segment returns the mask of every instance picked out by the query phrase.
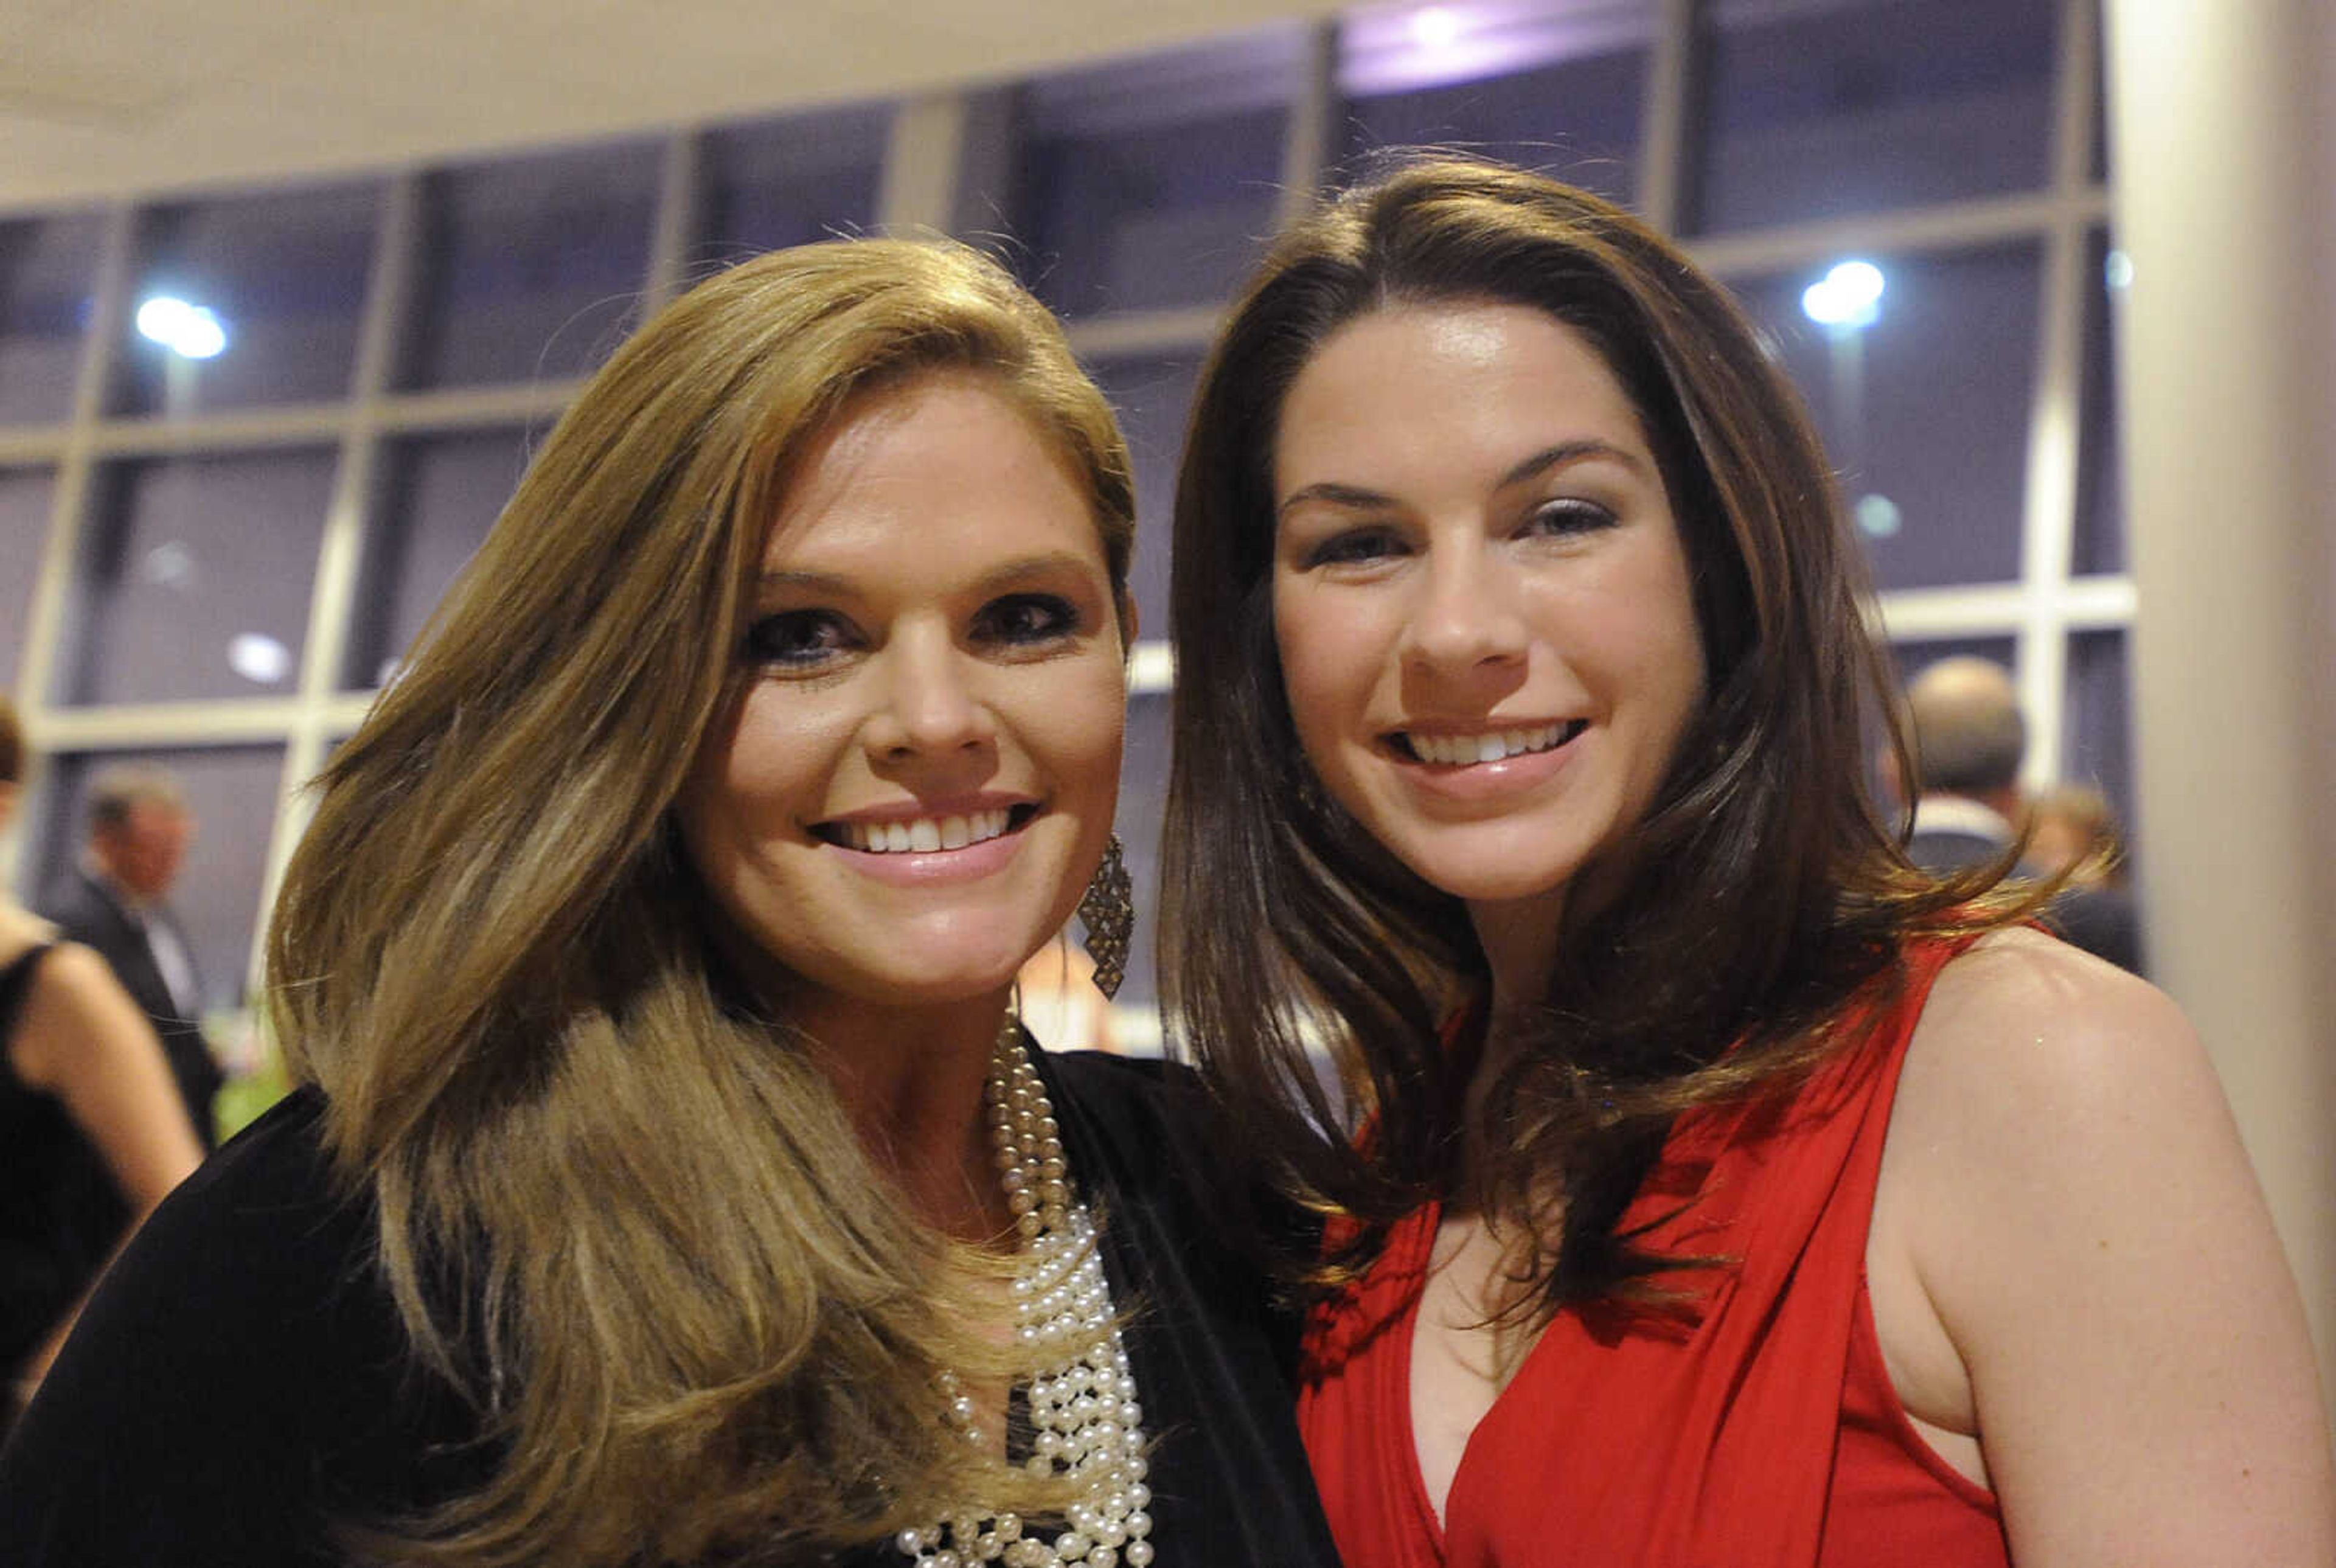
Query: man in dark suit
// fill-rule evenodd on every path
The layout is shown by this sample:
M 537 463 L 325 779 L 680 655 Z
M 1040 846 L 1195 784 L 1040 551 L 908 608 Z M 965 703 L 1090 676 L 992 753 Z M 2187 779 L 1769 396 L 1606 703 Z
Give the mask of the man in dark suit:
M 1916 795 L 1907 853 L 1915 864 L 1938 875 L 1951 874 L 2002 857 L 2014 842 L 2022 806 L 2018 780 L 2025 752 L 2026 728 L 2010 677 L 2000 665 L 1974 657 L 1958 655 L 1929 666 L 1907 689 L 1907 709 L 1914 741 Z M 2071 943 L 2135 973 L 2142 972 L 2137 911 L 2122 889 L 2071 885 L 2065 887 L 2045 911 L 2045 921 Z
M 100 952 L 152 1023 L 161 1038 L 178 1087 L 206 1149 L 215 1142 L 213 1103 L 224 1078 L 199 1028 L 204 997 L 192 950 L 165 900 L 178 876 L 195 824 L 176 781 L 160 768 L 125 766 L 103 769 L 92 780 L 87 803 L 88 835 L 80 863 L 54 884 L 42 911 L 71 938 Z

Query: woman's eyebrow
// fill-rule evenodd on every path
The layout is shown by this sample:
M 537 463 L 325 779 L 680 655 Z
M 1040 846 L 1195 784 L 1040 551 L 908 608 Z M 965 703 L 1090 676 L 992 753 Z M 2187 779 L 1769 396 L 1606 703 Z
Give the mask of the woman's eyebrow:
M 850 595 L 855 587 L 848 579 L 832 574 L 784 569 L 771 569 L 760 573 L 756 580 L 757 589 L 764 594 L 786 593 L 813 597 Z
M 1005 561 L 982 575 L 975 586 L 979 592 L 990 593 L 1066 572 L 1083 572 L 1090 569 L 1090 562 L 1072 550 L 1044 550 Z M 859 594 L 861 587 L 852 578 L 836 573 L 774 567 L 758 574 L 755 586 L 764 595 L 813 598 L 848 598 Z
M 1322 482 L 1302 487 L 1283 500 L 1276 509 L 1277 517 L 1283 515 L 1298 505 L 1309 502 L 1326 502 L 1335 505 L 1355 508 L 1370 508 L 1388 505 L 1392 499 L 1384 493 L 1365 488 L 1331 482 Z
M 1650 472 L 1645 460 L 1626 448 L 1599 438 L 1581 438 L 1554 443 L 1519 462 L 1502 476 L 1496 488 L 1506 488 L 1533 478 L 1551 469 L 1582 461 L 1604 458 L 1643 476 Z M 1283 500 L 1277 508 L 1277 517 L 1305 502 L 1317 502 L 1365 510 L 1392 504 L 1392 497 L 1368 488 L 1334 482 L 1321 482 L 1302 487 Z
M 1501 488 L 1523 482 L 1556 467 L 1594 458 L 1610 460 L 1643 475 L 1649 471 L 1646 462 L 1636 454 L 1611 443 L 1597 438 L 1583 438 L 1559 443 L 1532 455 L 1512 467 L 1502 478 Z

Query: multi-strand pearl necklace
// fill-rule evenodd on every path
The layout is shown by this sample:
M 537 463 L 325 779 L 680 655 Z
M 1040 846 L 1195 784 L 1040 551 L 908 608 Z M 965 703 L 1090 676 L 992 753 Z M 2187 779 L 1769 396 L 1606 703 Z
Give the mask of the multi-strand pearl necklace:
M 1090 1212 L 1073 1193 L 1050 1098 L 1022 1047 L 1018 1025 L 1009 1017 L 998 1037 L 985 1091 L 998 1169 L 1021 1242 L 1012 1291 L 1016 1341 L 1033 1374 L 1027 1398 L 1034 1438 L 1026 1466 L 1036 1475 L 1069 1476 L 1084 1492 L 1050 1540 L 1011 1514 L 988 1515 L 963 1507 L 931 1525 L 903 1530 L 895 1541 L 902 1554 L 930 1568 L 965 1568 L 997 1561 L 1007 1568 L 1146 1567 L 1153 1562 L 1140 1407 L 1130 1362 L 1117 1325 Z M 947 1384 L 949 1421 L 973 1444 L 984 1442 L 973 1401 L 951 1379 Z

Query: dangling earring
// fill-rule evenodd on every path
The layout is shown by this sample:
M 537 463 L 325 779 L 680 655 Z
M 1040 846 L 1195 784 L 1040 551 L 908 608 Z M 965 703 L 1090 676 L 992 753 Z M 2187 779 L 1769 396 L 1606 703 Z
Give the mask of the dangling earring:
M 1106 998 L 1114 998 L 1124 977 L 1134 919 L 1132 880 L 1124 863 L 1122 842 L 1115 833 L 1110 834 L 1101 861 L 1076 911 L 1085 930 L 1085 945 L 1095 966 L 1095 984 Z

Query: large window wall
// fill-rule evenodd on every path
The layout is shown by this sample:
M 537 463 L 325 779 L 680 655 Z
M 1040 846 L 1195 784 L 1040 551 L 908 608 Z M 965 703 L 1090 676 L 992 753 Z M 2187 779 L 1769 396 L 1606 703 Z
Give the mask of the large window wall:
M 1544 167 L 1632 204 L 1736 287 L 1811 401 L 1872 553 L 1887 629 L 1909 671 L 1942 652 L 1977 648 L 2013 663 L 2034 724 L 2033 778 L 2089 777 L 2130 809 L 2125 643 L 2135 599 L 2123 567 L 2109 353 L 2117 268 L 2105 189 L 2094 0 L 1481 0 L 1279 26 L 1015 83 L 262 191 L 157 197 L 95 210 L 0 214 L 0 666 L 45 756 L 13 876 L 28 896 L 71 854 L 83 779 L 110 757 L 152 757 L 187 775 L 201 822 L 181 897 L 221 1007 L 242 999 L 253 930 L 304 815 L 295 788 L 352 727 L 511 489 L 535 438 L 641 312 L 731 257 L 819 235 L 925 227 L 994 246 L 1068 323 L 1075 345 L 1120 408 L 1136 453 L 1141 512 L 1136 590 L 1146 628 L 1166 628 L 1167 509 L 1185 404 L 1225 298 L 1278 224 L 1389 146 L 1434 142 Z M 1136 658 L 1122 829 L 1148 913 L 1166 767 L 1169 659 L 1156 642 Z M 173 356 L 136 331 L 137 307 L 158 293 L 200 301 L 223 318 L 229 346 L 209 361 Z M 1868 322 L 1820 326 L 1803 307 L 1807 287 L 1849 258 L 1878 267 L 1885 286 Z M 1156 1039 L 1149 954 L 1141 947 L 1123 998 L 1123 1037 Z

